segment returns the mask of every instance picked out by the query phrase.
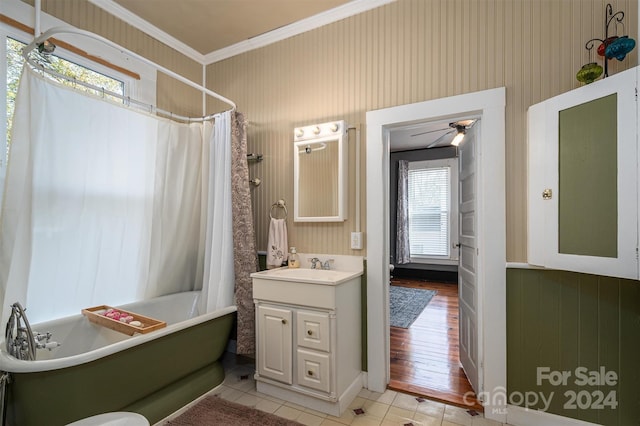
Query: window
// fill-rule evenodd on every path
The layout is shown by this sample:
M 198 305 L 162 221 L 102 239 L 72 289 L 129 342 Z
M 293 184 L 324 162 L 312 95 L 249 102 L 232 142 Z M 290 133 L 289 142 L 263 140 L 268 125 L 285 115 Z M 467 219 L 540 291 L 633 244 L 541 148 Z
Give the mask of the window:
M 6 101 L 6 148 L 3 162 L 6 162 L 10 143 L 10 132 L 12 125 L 13 113 L 15 105 L 15 100 L 18 88 L 23 65 L 23 60 L 21 53 L 26 44 L 7 36 L 6 40 L 7 78 Z M 118 94 L 124 95 L 124 82 L 59 57 L 55 55 L 51 55 L 45 59 L 49 63 L 48 68 L 52 69 L 60 74 L 82 81 Z M 96 91 L 81 85 L 74 85 L 74 82 L 66 79 L 50 75 L 45 73 L 46 76 L 60 83 L 68 86 L 72 86 L 80 90 L 95 93 Z M 113 100 L 120 101 L 119 98 L 111 97 Z
M 409 166 L 408 185 L 409 235 L 411 262 L 433 262 L 433 260 L 454 260 L 458 258 L 458 250 L 453 248 L 453 244 L 457 243 L 458 232 L 457 201 L 457 159 L 411 162 Z
M 5 95 L 5 111 L 6 119 L 0 124 L 0 133 L 4 133 L 4 138 L 0 140 L 0 203 L 1 201 L 10 147 L 11 130 L 17 93 L 23 65 L 22 49 L 27 45 L 17 39 L 22 37 L 12 31 L 0 32 L 6 41 L 1 45 L 0 52 L 6 59 L 0 67 L 0 75 L 4 74 L 6 78 L 6 86 L 0 90 L 0 96 Z M 124 96 L 130 89 L 131 81 L 127 80 L 126 86 L 124 79 L 120 79 L 109 76 L 92 68 L 101 69 L 101 65 L 86 61 L 88 66 L 78 64 L 84 59 L 70 53 L 68 57 L 79 62 L 77 63 L 52 54 L 41 59 L 48 62 L 47 67 L 63 75 L 70 77 L 75 80 L 84 82 Z M 91 89 L 63 78 L 57 77 L 44 73 L 45 76 L 65 85 L 101 96 L 103 95 L 102 91 Z M 122 103 L 121 99 L 104 94 L 103 96 Z

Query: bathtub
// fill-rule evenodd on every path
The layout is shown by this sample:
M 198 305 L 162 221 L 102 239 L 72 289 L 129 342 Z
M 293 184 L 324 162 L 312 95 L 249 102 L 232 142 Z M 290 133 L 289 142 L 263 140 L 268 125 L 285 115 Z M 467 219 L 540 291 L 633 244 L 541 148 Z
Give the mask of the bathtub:
M 6 386 L 6 425 L 62 425 L 100 413 L 115 411 L 130 411 L 142 414 L 153 424 L 222 382 L 225 374 L 219 360 L 225 349 L 235 318 L 235 306 L 202 315 L 198 312 L 199 292 L 184 292 L 120 306 L 120 308 L 164 321 L 167 327 L 146 334 L 126 335 L 90 322 L 81 314 L 33 325 L 34 332 L 52 332 L 52 341 L 61 342 L 61 346 L 51 350 L 38 350 L 36 361 L 24 361 L 16 359 L 7 353 L 5 342 L 0 342 L 0 371 L 10 373 L 10 383 Z

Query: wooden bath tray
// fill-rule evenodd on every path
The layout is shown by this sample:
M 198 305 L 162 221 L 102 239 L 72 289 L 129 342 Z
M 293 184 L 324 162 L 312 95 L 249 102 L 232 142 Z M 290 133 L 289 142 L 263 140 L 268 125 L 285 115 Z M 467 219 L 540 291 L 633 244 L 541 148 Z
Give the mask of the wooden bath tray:
M 101 305 L 99 306 L 83 309 L 82 310 L 82 314 L 86 316 L 89 321 L 128 335 L 132 335 L 135 333 L 146 333 L 166 327 L 166 322 L 121 309 L 105 305 Z M 107 309 L 113 309 L 123 313 L 125 313 L 133 317 L 133 321 L 138 321 L 143 324 L 139 326 L 132 325 L 104 316 L 97 312 L 109 310 Z

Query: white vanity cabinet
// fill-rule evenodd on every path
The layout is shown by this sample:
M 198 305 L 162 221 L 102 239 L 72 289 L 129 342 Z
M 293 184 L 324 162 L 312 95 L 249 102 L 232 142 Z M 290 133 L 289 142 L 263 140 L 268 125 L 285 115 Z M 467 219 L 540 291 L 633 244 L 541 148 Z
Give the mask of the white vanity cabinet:
M 361 352 L 361 272 L 338 282 L 315 282 L 313 278 L 274 277 L 268 275 L 270 271 L 253 274 L 253 292 L 256 309 L 256 382 L 258 391 L 335 416 L 340 416 L 362 388 Z M 320 276 L 326 271 L 317 271 Z

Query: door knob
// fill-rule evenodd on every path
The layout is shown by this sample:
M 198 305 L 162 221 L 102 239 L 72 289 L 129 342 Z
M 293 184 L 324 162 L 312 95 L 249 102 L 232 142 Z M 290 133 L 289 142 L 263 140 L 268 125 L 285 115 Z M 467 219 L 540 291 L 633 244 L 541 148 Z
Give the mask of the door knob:
M 548 188 L 544 190 L 543 189 L 542 196 L 543 200 L 550 200 L 552 197 L 552 190 Z

